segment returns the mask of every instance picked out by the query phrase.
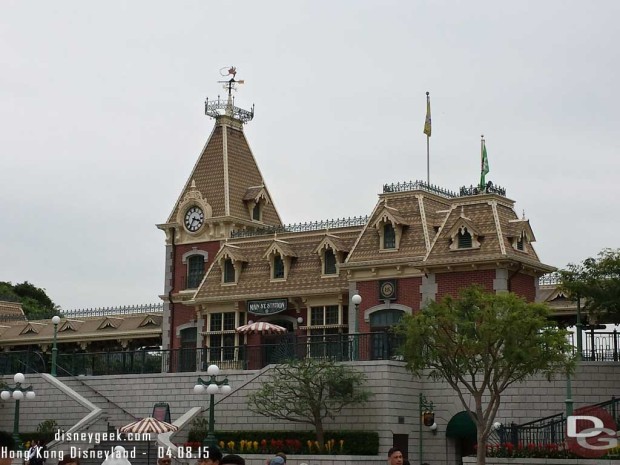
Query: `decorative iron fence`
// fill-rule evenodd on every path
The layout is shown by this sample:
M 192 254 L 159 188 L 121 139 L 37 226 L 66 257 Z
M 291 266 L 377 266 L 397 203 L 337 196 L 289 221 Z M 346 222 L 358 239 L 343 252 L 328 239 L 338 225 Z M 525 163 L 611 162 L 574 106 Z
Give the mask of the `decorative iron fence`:
M 436 185 L 429 184 L 421 180 L 417 180 L 415 181 L 409 181 L 386 184 L 383 187 L 383 193 L 400 192 L 416 190 L 420 190 L 439 195 L 446 198 L 454 198 L 458 196 L 455 192 L 448 190 Z
M 163 312 L 163 303 L 154 303 L 152 304 L 136 305 L 112 307 L 107 307 L 84 309 L 79 309 L 64 311 L 60 313 L 66 318 L 95 317 L 113 315 L 123 315 L 148 313 Z
M 369 221 L 369 216 L 360 216 L 356 217 L 340 218 L 310 222 L 298 223 L 281 226 L 275 226 L 260 228 L 253 230 L 235 230 L 231 232 L 231 238 L 244 237 L 248 237 L 264 235 L 272 235 L 278 233 L 300 232 L 315 231 L 326 229 L 333 229 L 358 226 L 363 226 Z
M 58 376 L 101 375 L 192 372 L 197 371 L 206 371 L 209 364 L 216 364 L 223 369 L 260 369 L 269 364 L 280 363 L 288 359 L 310 358 L 340 361 L 352 361 L 388 359 L 399 360 L 398 349 L 400 342 L 397 336 L 387 332 L 376 333 L 309 336 L 284 335 L 271 343 L 255 345 L 228 346 L 212 348 L 163 350 L 159 349 L 148 349 L 121 351 L 63 353 L 59 350 L 57 358 Z M 46 372 L 51 365 L 51 354 L 33 351 L 0 352 L 0 374 L 5 375 L 17 372 L 29 373 Z

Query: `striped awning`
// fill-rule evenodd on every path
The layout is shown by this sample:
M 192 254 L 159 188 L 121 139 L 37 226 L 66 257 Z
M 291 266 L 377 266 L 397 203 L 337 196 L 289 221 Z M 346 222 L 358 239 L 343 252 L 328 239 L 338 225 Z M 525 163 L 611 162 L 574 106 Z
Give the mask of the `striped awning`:
M 147 417 L 131 423 L 120 428 L 120 433 L 154 433 L 159 434 L 168 432 L 177 431 L 178 427 L 172 424 L 158 420 L 152 417 Z
M 236 332 L 240 334 L 283 334 L 287 332 L 286 328 L 273 324 L 266 322 L 256 322 L 249 324 L 236 328 Z

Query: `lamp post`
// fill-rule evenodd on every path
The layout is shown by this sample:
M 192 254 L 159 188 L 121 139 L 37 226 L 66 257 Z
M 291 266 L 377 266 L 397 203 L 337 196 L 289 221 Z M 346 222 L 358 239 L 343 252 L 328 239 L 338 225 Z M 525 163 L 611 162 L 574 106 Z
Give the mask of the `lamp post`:
M 36 396 L 32 386 L 23 387 L 22 385 L 25 381 L 25 376 L 21 373 L 16 373 L 14 376 L 15 387 L 7 386 L 0 394 L 0 398 L 5 401 L 11 398 L 15 399 L 15 408 L 13 432 L 13 437 L 16 447 L 20 444 L 19 429 L 19 413 L 20 401 L 24 399 L 32 399 Z
M 217 365 L 210 365 L 207 370 L 207 374 L 210 379 L 206 381 L 199 377 L 197 383 L 194 387 L 194 393 L 199 394 L 203 393 L 205 390 L 210 395 L 209 416 L 209 428 L 207 437 L 203 442 L 204 446 L 212 447 L 216 446 L 217 442 L 214 433 L 214 425 L 215 421 L 214 412 L 214 400 L 215 394 L 220 393 L 227 395 L 232 391 L 231 387 L 228 383 L 227 377 L 220 381 L 216 380 L 220 370 Z
M 358 360 L 359 358 L 359 306 L 362 302 L 362 298 L 356 290 L 356 293 L 351 297 L 351 301 L 354 305 L 355 311 L 354 337 L 353 354 L 353 360 Z
M 419 393 L 419 438 L 418 442 L 419 446 L 419 463 L 423 463 L 423 443 L 422 426 L 428 426 L 435 435 L 437 430 L 437 425 L 434 420 L 434 405 L 432 401 L 428 402 L 423 393 Z
M 52 318 L 52 322 L 54 326 L 52 352 L 51 371 L 50 375 L 56 377 L 57 375 L 57 354 L 58 350 L 57 345 L 57 341 L 58 325 L 60 321 L 60 317 L 56 315 Z

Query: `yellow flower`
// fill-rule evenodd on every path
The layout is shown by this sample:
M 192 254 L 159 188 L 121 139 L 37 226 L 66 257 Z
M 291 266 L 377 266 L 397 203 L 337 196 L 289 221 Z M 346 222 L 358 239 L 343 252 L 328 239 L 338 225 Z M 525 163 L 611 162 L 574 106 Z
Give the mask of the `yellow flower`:
M 235 442 L 233 441 L 229 441 L 227 444 L 228 448 L 232 451 L 233 451 L 235 446 Z
M 307 444 L 309 452 L 312 452 L 312 448 L 313 444 L 311 440 L 307 440 Z
M 340 446 L 340 450 L 342 451 L 343 449 L 344 441 L 342 438 L 339 442 Z
M 244 450 L 244 449 L 246 442 L 245 440 L 241 440 L 240 443 L 240 451 L 243 452 Z
M 253 445 L 253 449 L 256 451 L 258 451 L 258 447 L 259 445 L 258 441 L 254 441 L 252 445 Z
M 224 441 L 220 441 L 219 444 L 220 448 L 223 449 L 225 448 L 225 444 Z

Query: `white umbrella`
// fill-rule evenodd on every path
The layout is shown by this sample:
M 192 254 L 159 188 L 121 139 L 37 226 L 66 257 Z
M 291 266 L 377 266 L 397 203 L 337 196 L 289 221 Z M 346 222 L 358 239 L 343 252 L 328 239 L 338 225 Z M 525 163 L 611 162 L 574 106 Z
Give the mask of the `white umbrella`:
M 178 427 L 172 424 L 150 417 L 145 417 L 147 418 L 140 419 L 120 428 L 120 433 L 154 433 L 159 434 L 167 432 L 177 431 Z
M 287 329 L 281 326 L 280 326 L 266 322 L 255 322 L 250 324 L 249 324 L 236 328 L 236 332 L 240 334 L 283 334 L 287 332 Z

